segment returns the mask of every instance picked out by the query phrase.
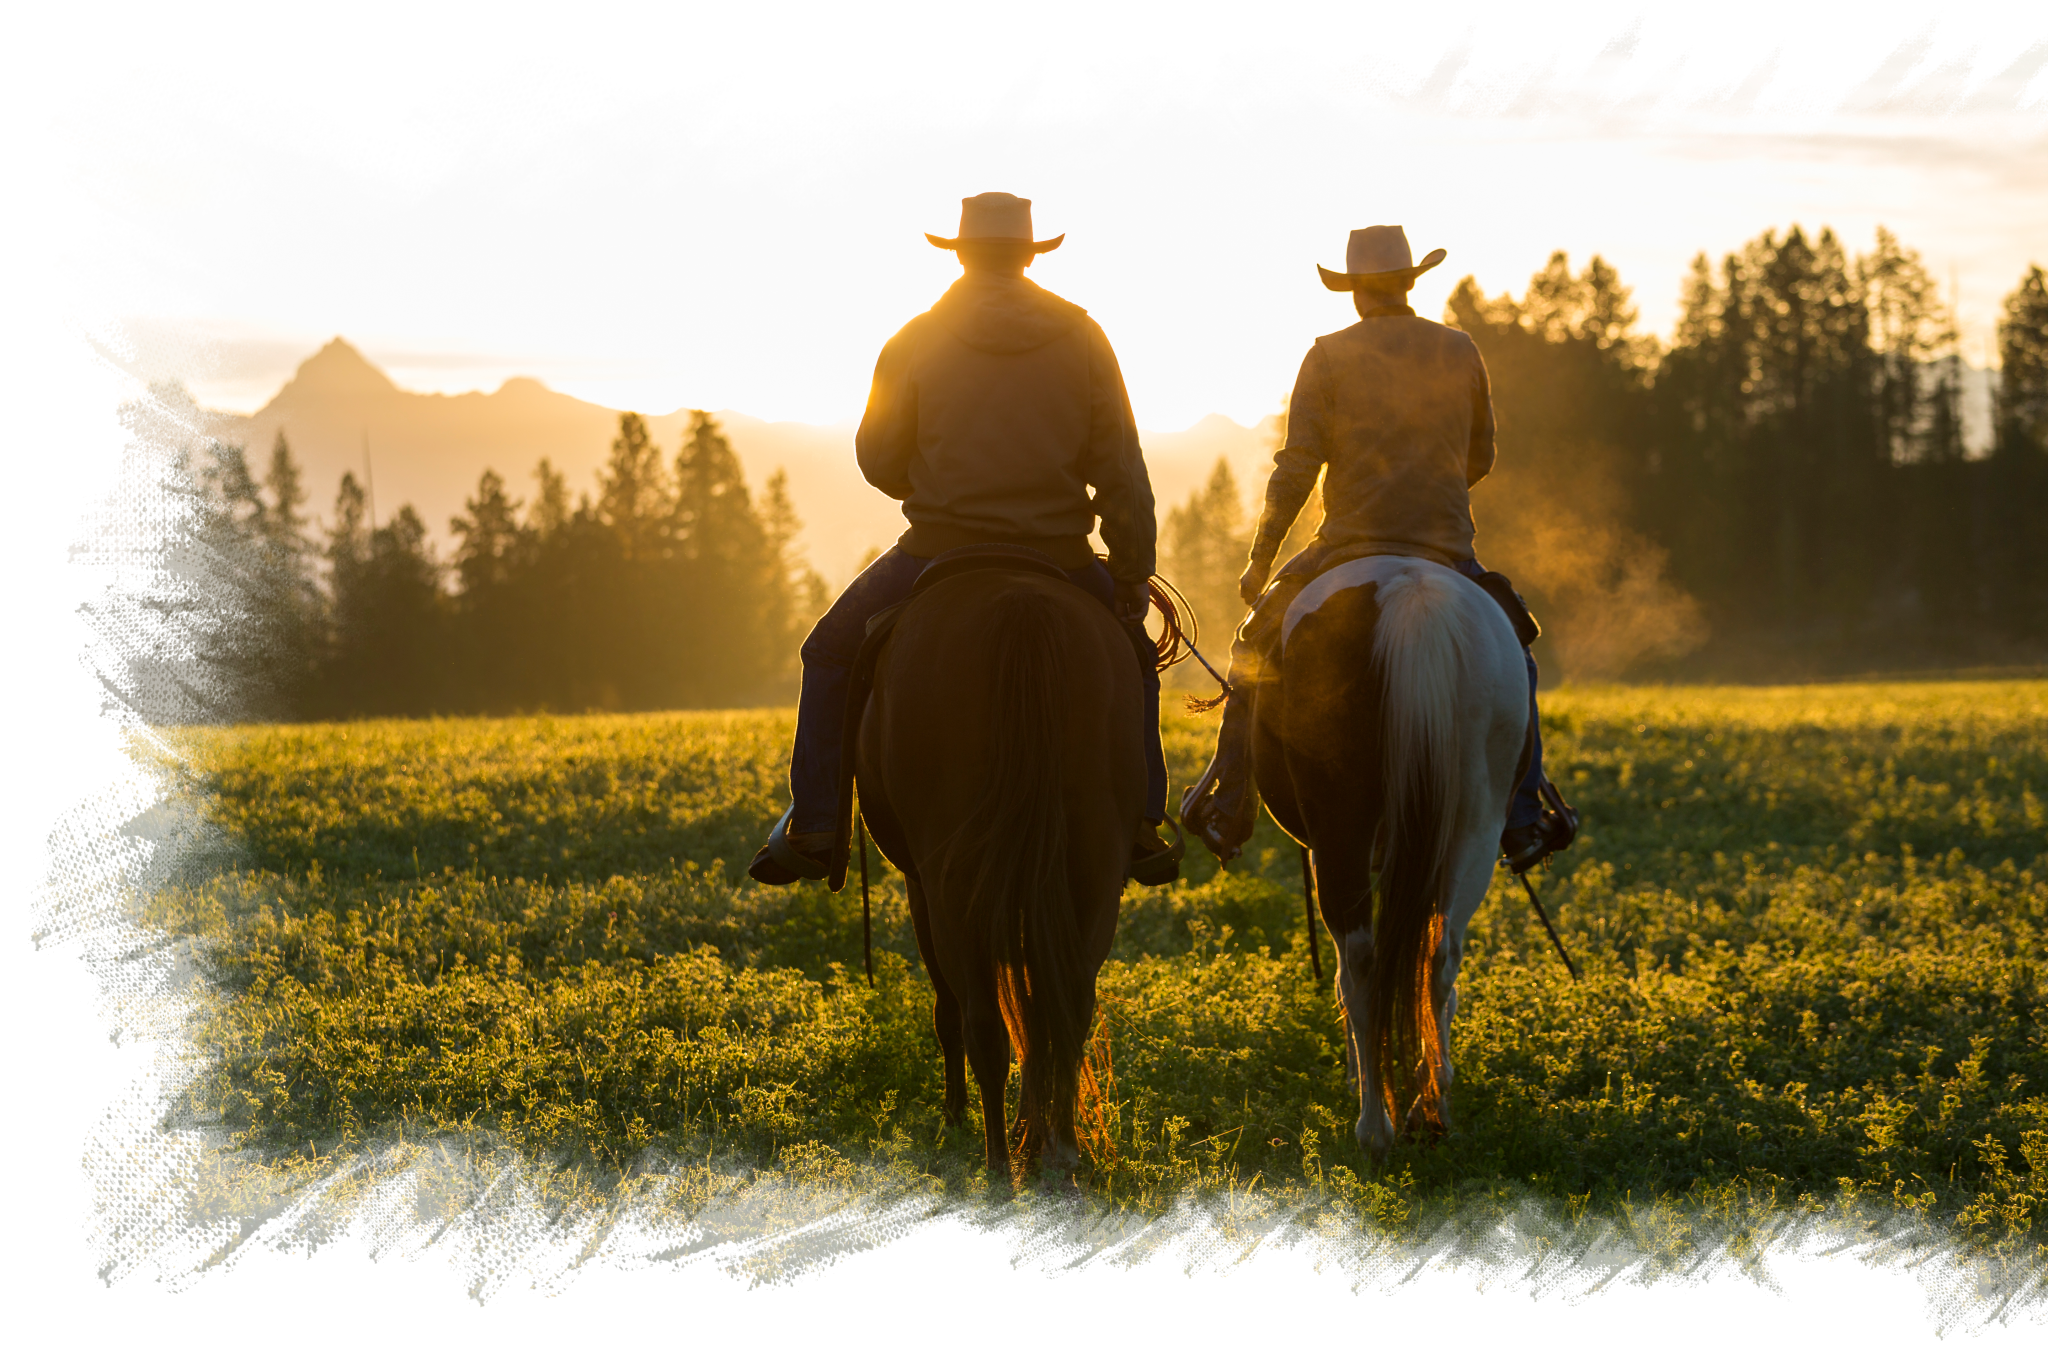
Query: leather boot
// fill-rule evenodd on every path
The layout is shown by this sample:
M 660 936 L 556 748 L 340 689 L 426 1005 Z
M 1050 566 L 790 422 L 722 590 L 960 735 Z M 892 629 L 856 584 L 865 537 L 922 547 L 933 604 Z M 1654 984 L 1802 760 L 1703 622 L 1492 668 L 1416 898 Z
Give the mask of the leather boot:
M 1181 808 L 1182 822 L 1224 863 L 1236 858 L 1253 833 L 1258 807 L 1251 752 L 1253 709 L 1250 685 L 1237 683 L 1226 700 L 1214 758 L 1197 783 L 1185 790 Z
M 757 852 L 748 869 L 750 878 L 767 885 L 788 885 L 800 880 L 825 880 L 829 875 L 828 861 L 831 856 L 834 836 L 831 832 L 792 833 L 787 829 L 795 809 L 791 806 L 772 829 L 768 842 Z
M 1141 885 L 1150 887 L 1168 884 L 1179 879 L 1181 859 L 1185 851 L 1185 840 L 1176 826 L 1172 844 L 1166 842 L 1153 822 L 1141 818 L 1134 838 L 1129 877 Z
M 1505 830 L 1501 839 L 1502 857 L 1512 872 L 1521 873 L 1549 860 L 1552 855 L 1565 849 L 1574 841 L 1580 823 L 1577 809 L 1566 802 L 1555 785 L 1545 778 L 1539 788 L 1547 807 L 1534 823 Z

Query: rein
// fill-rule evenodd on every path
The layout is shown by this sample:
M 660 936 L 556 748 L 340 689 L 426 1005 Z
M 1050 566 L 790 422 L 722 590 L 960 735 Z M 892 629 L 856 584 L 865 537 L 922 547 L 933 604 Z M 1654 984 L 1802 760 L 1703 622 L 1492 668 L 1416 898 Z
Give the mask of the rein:
M 1575 983 L 1581 980 L 1580 974 L 1568 955 L 1559 937 L 1525 873 L 1516 873 L 1520 880 L 1539 918 Z
M 868 984 L 872 990 L 874 983 L 872 964 L 871 917 L 869 875 L 864 821 L 856 804 L 854 822 L 855 837 L 858 842 L 863 922 L 863 951 L 864 967 Z
M 1315 877 L 1311 852 L 1307 845 L 1302 845 L 1300 849 L 1306 916 L 1306 927 L 1312 964 L 1316 981 L 1319 985 L 1323 978 L 1320 958 L 1317 925 Z

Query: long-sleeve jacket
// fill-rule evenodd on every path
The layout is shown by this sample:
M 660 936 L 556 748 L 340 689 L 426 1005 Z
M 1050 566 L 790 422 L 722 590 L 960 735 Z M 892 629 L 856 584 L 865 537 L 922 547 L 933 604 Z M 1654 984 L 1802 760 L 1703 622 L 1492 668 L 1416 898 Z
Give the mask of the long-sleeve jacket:
M 969 272 L 930 309 L 910 322 L 883 347 L 856 442 L 858 464 L 869 483 L 902 502 L 909 528 L 898 543 L 906 552 L 924 558 L 961 545 L 998 541 L 1038 548 L 1070 570 L 1084 566 L 1093 552 L 1086 541 L 1098 515 L 1113 579 L 1139 583 L 1155 571 L 1155 505 L 1121 371 L 1103 331 L 1082 309 L 1022 279 Z
M 1451 564 L 1474 557 L 1474 528 L 1468 490 L 1490 471 L 1495 460 L 1494 422 L 1487 373 L 1475 343 L 1466 333 L 1416 316 L 1406 307 L 1380 310 L 1342 331 L 1317 339 L 1301 366 L 1291 399 L 1285 447 L 1276 452 L 1251 559 L 1268 564 L 1322 473 L 1324 514 L 1317 541 L 1343 551 L 1413 555 Z

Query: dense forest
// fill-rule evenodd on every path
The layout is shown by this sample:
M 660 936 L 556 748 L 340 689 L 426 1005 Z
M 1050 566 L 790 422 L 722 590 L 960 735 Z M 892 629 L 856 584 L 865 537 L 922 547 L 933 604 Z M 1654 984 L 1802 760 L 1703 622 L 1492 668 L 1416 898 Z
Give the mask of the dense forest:
M 824 583 L 792 551 L 797 525 L 780 470 L 754 498 L 735 454 L 709 414 L 698 411 L 673 462 L 665 462 L 638 414 L 625 412 L 595 494 L 572 501 L 562 476 L 543 459 L 531 498 L 513 498 L 496 470 L 484 471 L 463 515 L 452 520 L 453 560 L 438 560 L 423 522 L 409 505 L 376 526 L 360 482 L 344 474 L 331 516 L 316 533 L 297 465 L 281 432 L 260 476 L 239 447 L 214 443 L 188 470 L 198 506 L 196 537 L 227 584 L 230 609 L 217 613 L 199 648 L 232 691 L 234 713 L 269 719 L 473 712 L 621 710 L 763 704 L 794 698 L 799 640 L 826 604 Z
M 1853 256 L 1828 229 L 1811 238 L 1797 227 L 1764 233 L 1717 264 L 1698 256 L 1683 287 L 1681 316 L 1668 345 L 1638 331 L 1630 290 L 1598 255 L 1577 272 L 1559 251 L 1517 297 L 1488 297 L 1469 275 L 1452 292 L 1444 320 L 1476 338 L 1492 378 L 1499 429 L 1498 467 L 1473 493 L 1481 558 L 1514 577 L 1547 627 L 1538 654 L 1549 678 L 1781 679 L 2048 662 L 2048 279 L 2033 266 L 2003 302 L 1991 446 L 1965 451 L 1957 329 L 1920 257 L 1880 227 L 1873 249 Z M 524 499 L 486 469 L 441 559 L 410 506 L 377 525 L 362 487 L 345 475 L 329 516 L 316 519 L 283 433 L 259 472 L 240 448 L 214 443 L 186 463 L 200 546 L 226 585 L 198 648 L 245 716 L 280 719 L 435 713 L 733 706 L 793 700 L 800 638 L 827 603 L 827 587 L 793 550 L 798 528 L 780 471 L 755 496 L 717 423 L 699 411 L 674 457 L 665 461 L 638 414 L 625 413 L 596 489 L 575 498 L 546 460 Z M 1161 518 L 1159 563 L 1204 623 L 1203 653 L 1223 668 L 1256 499 L 1220 459 L 1208 484 Z M 1312 534 L 1320 505 L 1312 500 L 1289 539 L 1289 554 Z M 1214 689 L 1191 662 L 1169 681 Z
M 1597 255 L 1576 273 L 1558 251 L 1520 297 L 1487 297 L 1469 276 L 1455 287 L 1443 320 L 1475 337 L 1490 372 L 1499 427 L 1497 471 L 1473 491 L 1481 559 L 1513 576 L 1547 626 L 1538 654 L 1549 676 L 1768 679 L 2048 662 L 2048 284 L 2033 266 L 2003 302 L 1991 448 L 1974 459 L 1963 447 L 1961 369 L 1955 325 L 1920 257 L 1880 227 L 1873 250 L 1852 257 L 1830 230 L 1812 239 L 1798 228 L 1760 235 L 1716 266 L 1702 253 L 1684 284 L 1681 316 L 1668 347 L 1636 330 L 1629 289 Z M 1220 668 L 1253 511 L 1221 462 L 1207 487 L 1161 521 L 1161 567 L 1194 601 Z

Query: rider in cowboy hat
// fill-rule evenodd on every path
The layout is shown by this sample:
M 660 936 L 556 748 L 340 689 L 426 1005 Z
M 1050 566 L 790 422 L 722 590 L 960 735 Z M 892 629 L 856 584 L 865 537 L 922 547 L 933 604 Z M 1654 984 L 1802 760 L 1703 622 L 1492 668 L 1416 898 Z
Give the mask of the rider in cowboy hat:
M 836 823 L 841 745 L 850 672 L 871 616 L 905 599 L 930 559 L 949 550 L 990 543 L 1026 546 L 1045 555 L 1131 627 L 1142 629 L 1155 562 L 1154 500 L 1120 369 L 1102 329 L 1082 309 L 1024 280 L 1024 268 L 1064 239 L 1034 240 L 1029 199 L 991 192 L 963 200 L 958 237 L 925 236 L 934 246 L 957 253 L 965 272 L 933 307 L 907 324 L 883 348 L 855 446 L 860 469 L 871 484 L 902 502 L 909 530 L 851 583 L 802 644 L 802 680 L 790 778 L 792 804 L 748 871 L 769 885 L 823 877 Z M 1165 816 L 1166 773 L 1158 731 L 1158 677 L 1146 669 L 1147 811 L 1134 839 L 1132 877 L 1156 885 L 1178 876 L 1178 855 L 1155 831 Z M 1098 519 L 1109 560 L 1099 560 L 1087 540 Z
M 1503 577 L 1486 571 L 1474 557 L 1474 527 L 1468 490 L 1490 471 L 1495 460 L 1494 423 L 1487 375 L 1476 345 L 1464 332 L 1417 317 L 1405 299 L 1416 277 L 1446 258 L 1440 247 L 1415 264 L 1402 226 L 1375 226 L 1351 232 L 1344 274 L 1318 267 L 1328 290 L 1352 293 L 1360 322 L 1317 340 L 1305 359 L 1292 393 L 1285 446 L 1278 451 L 1240 593 L 1252 610 L 1233 645 L 1228 693 L 1213 763 L 1182 801 L 1182 821 L 1222 858 L 1233 857 L 1251 834 L 1258 804 L 1251 779 L 1251 693 L 1267 671 L 1287 607 L 1305 584 L 1342 560 L 1369 554 L 1399 554 L 1436 560 L 1481 583 L 1509 614 L 1526 646 L 1535 626 Z M 1512 868 L 1522 871 L 1570 844 L 1577 830 L 1577 815 L 1544 779 L 1538 737 L 1527 776 L 1514 797 L 1501 847 Z M 1271 562 L 1321 474 L 1325 515 L 1312 545 L 1287 563 L 1268 589 Z M 1533 726 L 1537 669 L 1528 659 Z

